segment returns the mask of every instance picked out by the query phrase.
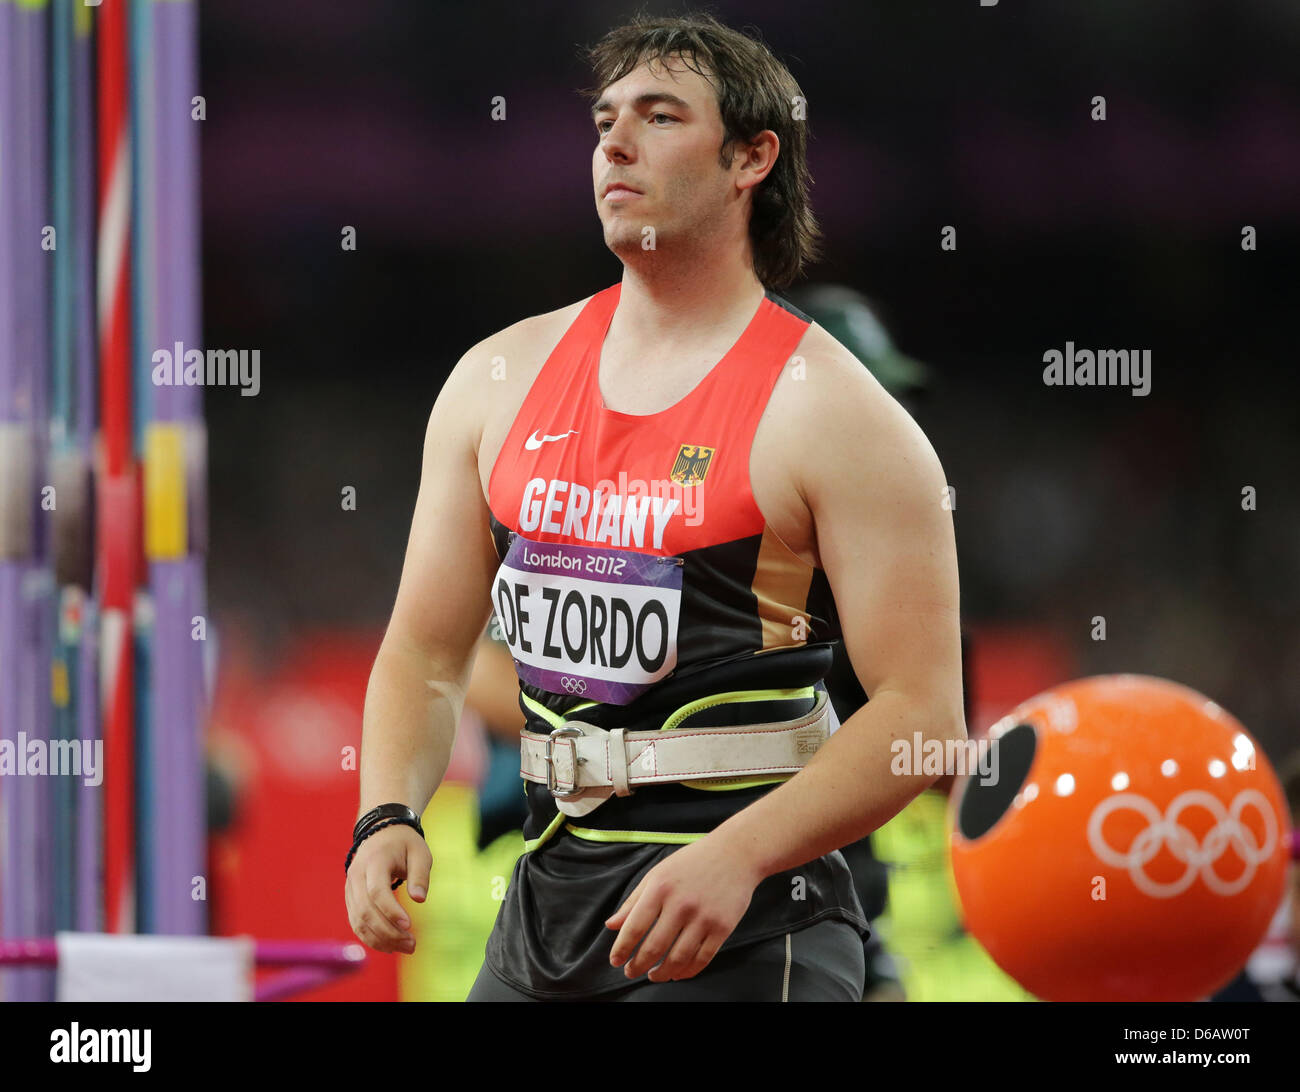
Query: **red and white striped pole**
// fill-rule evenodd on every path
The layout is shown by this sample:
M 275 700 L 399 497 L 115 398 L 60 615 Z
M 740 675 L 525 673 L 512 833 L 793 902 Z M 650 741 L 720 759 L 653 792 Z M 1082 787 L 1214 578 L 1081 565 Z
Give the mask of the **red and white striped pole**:
M 134 851 L 132 611 L 134 590 L 138 581 L 139 505 L 131 435 L 131 382 L 129 320 L 131 155 L 128 105 L 126 0 L 104 0 L 98 9 L 99 215 L 97 253 L 101 420 L 98 487 L 98 574 L 101 608 L 100 678 L 105 740 L 104 807 L 105 928 L 110 932 L 134 931 Z

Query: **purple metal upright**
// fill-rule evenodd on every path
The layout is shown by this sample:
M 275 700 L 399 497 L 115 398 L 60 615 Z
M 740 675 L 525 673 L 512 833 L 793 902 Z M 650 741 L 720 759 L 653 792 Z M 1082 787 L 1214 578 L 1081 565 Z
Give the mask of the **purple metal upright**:
M 90 467 L 97 414 L 96 350 L 97 339 L 95 273 L 96 206 L 95 173 L 95 119 L 93 91 L 91 8 L 74 0 L 74 34 L 71 61 L 71 102 L 73 182 L 74 311 L 75 447 Z M 102 787 L 90 786 L 78 781 L 74 873 L 75 918 L 78 931 L 96 932 L 103 929 L 102 824 Z M 87 596 L 84 606 L 76 702 L 77 736 L 85 745 L 101 741 L 98 678 L 98 612 L 94 596 Z M 92 518 L 94 490 L 92 483 L 88 496 Z
M 53 524 L 42 504 L 41 489 L 51 481 L 51 449 L 49 428 L 53 374 L 52 343 L 52 255 L 38 243 L 53 218 L 50 161 L 50 11 L 45 0 L 37 4 L 19 5 L 19 41 L 26 92 L 26 138 L 30 149 L 27 216 L 29 248 L 19 245 L 29 257 L 30 278 L 25 278 L 27 311 L 19 317 L 23 343 L 30 347 L 31 407 L 34 473 L 32 482 L 33 552 L 27 579 L 25 612 L 30 626 L 28 713 L 29 736 L 48 744 L 55 732 L 51 679 L 57 612 L 53 565 Z M 23 840 L 31 854 L 32 905 L 26 907 L 30 927 L 43 934 L 53 929 L 55 907 L 52 832 L 53 804 L 52 777 L 35 777 L 29 786 L 32 823 Z M 38 998 L 53 1000 L 55 983 L 51 974 L 38 972 L 32 986 Z
M 5 526 L 0 553 L 0 731 L 12 745 L 17 768 L 1 789 L 5 814 L 0 922 L 6 934 L 47 932 L 52 921 L 53 890 L 49 838 L 50 797 L 48 777 L 24 776 L 27 742 L 48 743 L 54 718 L 49 677 L 53 643 L 53 583 L 50 568 L 50 538 L 41 507 L 41 485 L 48 481 L 50 350 L 50 270 L 43 229 L 50 224 L 47 115 L 48 8 L 43 2 L 4 7 L 0 32 L 0 148 L 5 149 L 0 186 L 1 251 L 0 295 L 5 295 L 5 311 L 0 314 L 0 417 L 0 473 L 3 477 L 0 523 Z M 47 971 L 31 970 L 14 973 L 4 987 L 7 998 L 39 1001 L 53 996 L 53 980 Z
M 0 161 L 0 743 L 17 747 L 21 704 L 15 683 L 22 629 L 19 609 L 23 561 L 31 551 L 30 506 L 26 488 L 26 464 L 29 448 L 19 409 L 20 383 L 15 322 L 17 280 L 16 225 L 17 206 L 16 173 Z M 19 851 L 20 796 L 16 777 L 0 781 L 0 805 L 4 816 L 0 826 L 0 939 L 23 935 Z M 15 25 L 17 15 L 12 3 L 0 3 L 0 149 L 13 148 L 18 124 Z M 0 981 L 0 996 L 13 997 L 21 991 L 22 972 L 8 972 Z
M 204 705 L 203 642 L 194 638 L 192 619 L 205 615 L 203 543 L 206 475 L 201 386 L 155 386 L 151 426 L 159 442 L 146 459 L 146 474 L 159 469 L 179 489 L 176 513 L 183 525 L 179 538 L 155 537 L 148 556 L 154 614 L 153 769 L 157 781 L 152 894 L 154 927 L 161 933 L 198 934 L 207 930 L 205 902 L 191 897 L 193 880 L 206 874 L 206 783 L 204 775 Z M 152 146 L 153 254 L 157 348 L 201 349 L 199 223 L 199 134 L 203 122 L 191 118 L 192 100 L 199 92 L 197 64 L 197 12 L 194 0 L 170 0 L 152 3 L 152 59 L 154 122 Z

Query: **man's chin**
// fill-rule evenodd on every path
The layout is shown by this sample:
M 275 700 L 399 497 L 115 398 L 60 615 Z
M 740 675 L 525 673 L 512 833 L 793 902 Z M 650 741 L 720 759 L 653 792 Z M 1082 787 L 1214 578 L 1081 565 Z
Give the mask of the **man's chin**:
M 605 233 L 605 241 L 609 250 L 620 257 L 633 257 L 643 251 L 642 240 L 642 235 L 639 228 L 631 228 L 626 225 L 615 225 L 612 229 L 607 227 Z

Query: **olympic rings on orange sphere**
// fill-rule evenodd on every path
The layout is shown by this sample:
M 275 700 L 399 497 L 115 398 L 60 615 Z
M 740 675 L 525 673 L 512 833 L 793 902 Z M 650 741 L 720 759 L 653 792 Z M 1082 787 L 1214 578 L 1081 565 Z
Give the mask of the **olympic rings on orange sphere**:
M 1030 992 L 1046 1000 L 1194 1000 L 1204 998 L 1233 978 L 1263 937 L 1283 895 L 1290 845 L 1289 818 L 1280 785 L 1267 759 L 1243 725 L 1205 696 L 1171 681 L 1136 675 L 1113 675 L 1068 682 L 1023 703 L 989 731 L 992 776 L 975 773 L 957 779 L 951 798 L 952 866 L 967 925 L 1001 967 Z

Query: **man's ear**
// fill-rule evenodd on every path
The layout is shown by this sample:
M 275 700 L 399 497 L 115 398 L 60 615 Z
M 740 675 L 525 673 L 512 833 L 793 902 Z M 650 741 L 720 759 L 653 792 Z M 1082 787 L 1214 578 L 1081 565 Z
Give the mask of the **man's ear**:
M 771 130 L 763 130 L 750 141 L 742 141 L 737 139 L 734 143 L 733 164 L 740 160 L 740 176 L 737 183 L 743 188 L 750 188 L 757 185 L 766 178 L 774 167 L 779 156 L 780 146 L 779 137 Z

